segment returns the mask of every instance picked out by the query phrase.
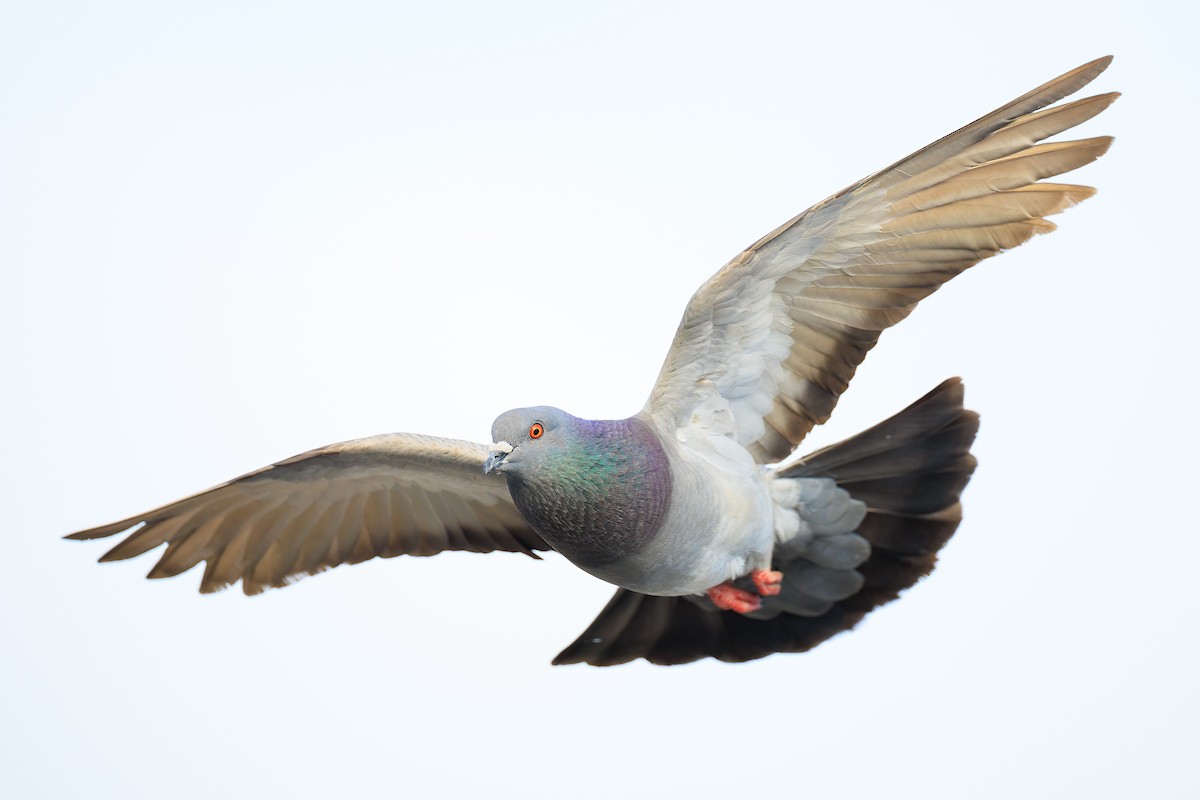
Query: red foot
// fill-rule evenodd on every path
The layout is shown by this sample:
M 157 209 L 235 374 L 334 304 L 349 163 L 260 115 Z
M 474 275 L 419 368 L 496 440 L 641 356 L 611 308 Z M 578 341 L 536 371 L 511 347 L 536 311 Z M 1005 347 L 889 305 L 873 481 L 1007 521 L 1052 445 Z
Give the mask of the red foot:
M 755 585 L 760 595 L 765 597 L 779 595 L 781 592 L 781 586 L 783 575 L 781 571 L 761 570 L 756 570 L 751 573 L 751 579 Z
M 761 606 L 761 598 L 753 593 L 733 587 L 728 581 L 711 588 L 706 591 L 707 596 L 719 609 L 730 610 L 743 614 L 758 610 Z

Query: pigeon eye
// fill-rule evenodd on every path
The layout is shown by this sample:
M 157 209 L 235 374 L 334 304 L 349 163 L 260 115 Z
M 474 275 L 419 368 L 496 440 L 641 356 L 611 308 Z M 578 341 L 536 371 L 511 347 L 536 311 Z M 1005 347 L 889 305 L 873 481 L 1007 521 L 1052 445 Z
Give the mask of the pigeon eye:
M 529 437 L 534 440 L 541 438 L 544 432 L 544 428 L 541 422 L 536 422 L 529 428 Z

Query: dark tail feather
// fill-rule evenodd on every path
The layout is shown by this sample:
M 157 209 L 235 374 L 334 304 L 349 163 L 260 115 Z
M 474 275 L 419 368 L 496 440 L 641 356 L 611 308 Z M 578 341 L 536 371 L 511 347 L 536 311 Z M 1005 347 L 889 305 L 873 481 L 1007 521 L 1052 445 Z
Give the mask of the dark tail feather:
M 959 496 L 977 464 L 969 452 L 978 428 L 978 415 L 963 408 L 962 380 L 954 377 L 888 420 L 856 436 L 813 453 L 785 470 L 785 477 L 832 477 L 853 496 L 867 503 L 869 512 L 857 531 L 872 543 L 872 555 L 859 569 L 865 579 L 862 589 L 818 617 L 805 617 L 787 613 L 759 619 L 703 607 L 707 601 L 678 597 L 649 597 L 621 589 L 588 629 L 556 658 L 553 663 L 620 664 L 641 657 L 658 664 L 679 664 L 710 656 L 725 661 L 746 661 L 778 652 L 802 652 L 853 626 L 871 610 L 892 600 L 933 570 L 938 551 L 954 533 L 962 517 Z
M 828 476 L 868 506 L 868 514 L 857 531 L 872 543 L 872 556 L 860 569 L 866 580 L 862 591 L 842 602 L 847 608 L 864 614 L 896 597 L 934 569 L 938 551 L 948 542 L 963 517 L 959 497 L 978 463 L 969 451 L 979 427 L 979 415 L 963 408 L 964 389 L 960 378 L 951 378 L 894 417 L 854 437 L 811 454 L 786 471 L 788 477 Z

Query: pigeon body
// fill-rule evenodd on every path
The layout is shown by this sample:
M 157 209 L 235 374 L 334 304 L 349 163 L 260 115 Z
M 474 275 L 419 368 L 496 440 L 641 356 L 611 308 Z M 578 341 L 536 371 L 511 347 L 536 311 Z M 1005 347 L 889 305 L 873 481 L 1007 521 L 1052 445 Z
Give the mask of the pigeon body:
M 789 479 L 744 457 L 731 458 L 715 470 L 713 453 L 696 454 L 685 444 L 659 434 L 639 416 L 623 420 L 582 420 L 550 406 L 507 411 L 493 423 L 494 457 L 483 469 L 503 473 L 516 507 L 534 530 L 558 552 L 594 576 L 629 590 L 656 596 L 694 595 L 757 570 L 769 570 L 776 541 L 786 545 L 790 553 L 803 553 L 820 533 L 815 559 L 851 570 L 869 555 L 868 546 L 837 547 L 829 538 L 848 534 L 864 544 L 852 531 L 866 513 L 863 504 L 846 496 L 835 515 L 814 513 L 830 504 L 813 502 L 833 485 L 828 479 Z
M 493 425 L 493 436 L 501 438 L 501 449 L 513 448 L 494 468 L 505 476 L 516 507 L 544 539 L 575 564 L 602 579 L 631 590 L 656 595 L 691 595 L 770 563 L 772 506 L 767 484 L 760 470 L 747 458 L 713 471 L 709 462 L 692 458 L 672 438 L 664 437 L 638 416 L 618 421 L 579 420 L 554 408 L 506 411 Z M 545 430 L 537 439 L 528 435 L 531 428 Z
M 962 382 L 952 378 L 890 419 L 854 437 L 796 460 L 794 451 L 814 425 L 824 423 L 879 335 L 947 281 L 982 260 L 1055 228 L 1047 218 L 1093 195 L 1091 187 L 1045 181 L 1096 160 L 1109 149 L 1110 137 L 1043 142 L 1098 115 L 1118 97 L 1114 92 L 1052 106 L 1093 80 L 1112 60 L 1105 57 L 1066 73 L 806 210 L 738 254 L 693 294 L 645 407 L 628 420 L 589 421 L 547 406 L 507 411 L 494 421 L 492 445 L 410 434 L 387 434 L 319 448 L 146 513 L 71 535 L 74 540 L 129 534 L 100 560 L 126 559 L 166 545 L 149 578 L 173 576 L 204 562 L 201 592 L 213 592 L 239 581 L 248 595 L 342 564 L 398 555 L 430 555 L 447 550 L 536 552 L 555 549 L 586 571 L 619 587 L 608 606 L 555 663 L 617 664 L 640 658 L 661 665 L 708 657 L 740 662 L 779 652 L 802 652 L 847 629 L 929 573 L 962 518 L 959 497 L 976 465 L 970 453 L 979 417 L 964 408 Z

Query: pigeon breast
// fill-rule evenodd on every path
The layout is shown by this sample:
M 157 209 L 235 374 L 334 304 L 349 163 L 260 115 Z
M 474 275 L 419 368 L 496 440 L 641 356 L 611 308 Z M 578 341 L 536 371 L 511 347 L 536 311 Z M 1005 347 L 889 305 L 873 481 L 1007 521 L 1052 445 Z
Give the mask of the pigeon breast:
M 522 515 L 553 547 L 582 568 L 600 567 L 622 560 L 642 548 L 659 529 L 666 514 L 671 494 L 671 472 L 667 457 L 657 435 L 639 418 L 620 420 L 574 420 L 569 438 L 544 456 L 552 468 L 525 475 L 507 473 L 511 495 Z

